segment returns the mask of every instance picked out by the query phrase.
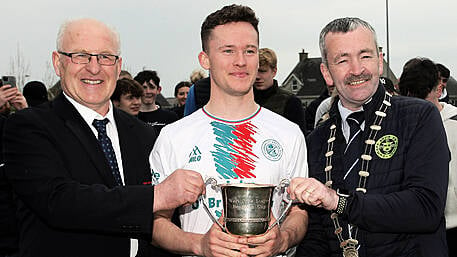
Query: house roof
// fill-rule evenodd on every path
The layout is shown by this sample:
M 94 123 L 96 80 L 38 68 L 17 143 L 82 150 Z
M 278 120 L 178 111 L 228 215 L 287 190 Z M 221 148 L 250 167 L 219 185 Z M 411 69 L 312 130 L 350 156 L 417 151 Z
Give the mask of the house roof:
M 303 85 L 299 91 L 297 92 L 297 96 L 312 95 L 319 95 L 325 88 L 325 82 L 320 70 L 321 57 L 318 58 L 303 58 L 295 67 L 290 74 L 286 77 L 285 82 L 294 74 L 300 81 Z

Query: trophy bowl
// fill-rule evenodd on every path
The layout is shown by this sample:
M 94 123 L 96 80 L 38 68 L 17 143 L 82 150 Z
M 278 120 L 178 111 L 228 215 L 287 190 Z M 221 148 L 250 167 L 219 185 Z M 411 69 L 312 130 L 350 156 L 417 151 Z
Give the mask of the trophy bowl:
M 278 186 L 270 184 L 240 183 L 223 184 L 217 185 L 216 179 L 210 177 L 206 181 L 205 185 L 210 185 L 215 189 L 221 189 L 224 216 L 223 221 L 223 225 L 212 215 L 205 201 L 206 196 L 202 195 L 202 201 L 204 208 L 210 217 L 212 221 L 218 225 L 225 232 L 237 235 L 245 236 L 260 235 L 265 233 L 279 223 L 292 205 L 292 200 L 289 203 L 274 223 L 270 225 L 273 196 L 275 190 L 284 190 L 289 184 L 289 179 L 283 179 Z
M 250 235 L 259 235 L 265 233 L 268 229 L 271 216 L 272 197 L 275 187 L 274 185 L 251 184 L 247 183 L 245 184 L 225 184 L 221 185 L 221 189 L 223 202 L 224 218 L 225 227 L 229 233 L 239 235 L 249 236 Z

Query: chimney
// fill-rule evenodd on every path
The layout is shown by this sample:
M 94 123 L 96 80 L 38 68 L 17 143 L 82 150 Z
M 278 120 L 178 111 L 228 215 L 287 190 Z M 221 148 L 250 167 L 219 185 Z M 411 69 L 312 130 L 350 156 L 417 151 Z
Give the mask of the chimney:
M 303 48 L 302 50 L 303 51 L 299 53 L 299 62 L 303 62 L 301 61 L 308 59 L 308 53 L 305 52 Z

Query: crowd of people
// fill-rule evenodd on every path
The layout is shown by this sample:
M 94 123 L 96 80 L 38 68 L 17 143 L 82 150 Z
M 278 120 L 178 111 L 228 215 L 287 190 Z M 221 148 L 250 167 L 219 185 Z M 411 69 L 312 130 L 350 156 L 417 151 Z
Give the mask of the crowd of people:
M 50 91 L 39 81 L 29 82 L 22 91 L 7 84 L 0 86 L 0 125 L 2 129 L 0 179 L 0 257 L 163 256 L 265 256 L 330 257 L 457 256 L 457 139 L 457 107 L 447 103 L 446 85 L 451 73 L 445 66 L 426 58 L 413 58 L 405 64 L 397 86 L 383 76 L 383 54 L 379 49 L 375 30 L 369 23 L 358 18 L 340 18 L 333 20 L 322 29 L 319 39 L 322 61 L 320 68 L 327 87 L 320 97 L 305 110 L 297 97 L 281 88 L 275 79 L 278 59 L 273 49 L 259 47 L 259 19 L 250 7 L 232 4 L 209 14 L 201 25 L 202 50 L 198 56 L 199 64 L 209 75 L 196 70 L 188 80 L 176 83 L 174 93 L 176 105 L 166 109 L 157 102 L 162 89 L 157 71 L 143 69 L 133 77 L 128 71 L 121 70 L 120 39 L 116 31 L 100 21 L 86 18 L 67 21 L 61 25 L 57 35 L 57 48 L 52 53 L 52 63 L 60 80 Z M 270 224 L 280 223 L 259 235 L 239 235 L 228 233 L 218 223 L 225 223 L 222 195 L 206 185 L 209 177 L 221 184 L 258 184 L 277 185 L 289 180 L 287 189 L 273 191 Z M 288 203 L 292 205 L 283 219 L 279 217 Z M 211 199 L 208 209 L 202 208 L 204 199 Z

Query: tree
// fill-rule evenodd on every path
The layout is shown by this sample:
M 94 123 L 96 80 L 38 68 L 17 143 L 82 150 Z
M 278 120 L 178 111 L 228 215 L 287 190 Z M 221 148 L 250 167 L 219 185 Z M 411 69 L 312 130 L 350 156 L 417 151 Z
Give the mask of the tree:
M 46 69 L 44 75 L 42 79 L 47 88 L 51 88 L 57 82 L 58 78 L 55 72 L 52 64 L 50 60 L 46 61 Z
M 31 70 L 30 68 L 30 64 L 29 60 L 26 59 L 20 49 L 19 43 L 17 43 L 17 47 L 16 56 L 10 58 L 10 74 L 16 77 L 17 85 L 19 89 L 22 89 L 24 85 L 26 80 L 30 75 Z

